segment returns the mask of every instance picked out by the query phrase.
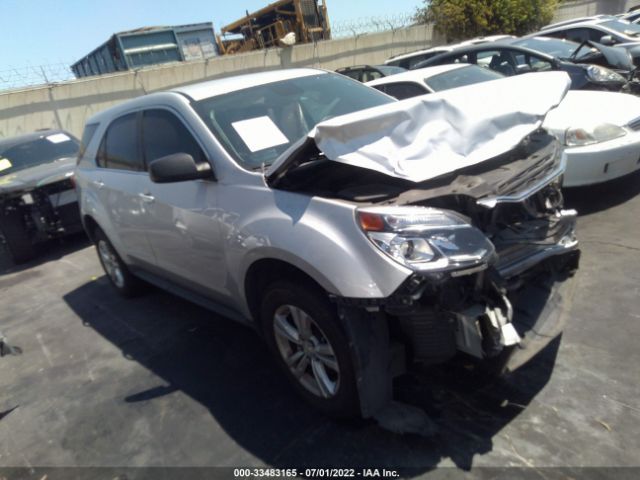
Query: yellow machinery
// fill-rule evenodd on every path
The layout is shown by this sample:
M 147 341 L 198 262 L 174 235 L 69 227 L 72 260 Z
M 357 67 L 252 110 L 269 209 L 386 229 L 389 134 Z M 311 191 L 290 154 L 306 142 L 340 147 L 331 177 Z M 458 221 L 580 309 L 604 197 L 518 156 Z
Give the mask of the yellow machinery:
M 279 46 L 291 45 L 295 43 L 306 43 L 330 39 L 330 29 L 325 0 L 279 0 L 251 14 L 247 12 L 246 16 L 222 28 L 217 40 L 220 54 L 231 54 Z

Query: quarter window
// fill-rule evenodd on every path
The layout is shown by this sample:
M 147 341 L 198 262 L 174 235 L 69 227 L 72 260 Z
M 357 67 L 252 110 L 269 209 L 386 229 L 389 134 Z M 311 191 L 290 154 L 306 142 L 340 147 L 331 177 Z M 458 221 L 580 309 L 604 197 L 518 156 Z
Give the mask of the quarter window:
M 144 170 L 143 162 L 139 155 L 137 137 L 137 114 L 133 113 L 121 117 L 115 120 L 108 128 L 98 156 L 98 165 L 103 167 L 115 169 L 126 170 L 140 171 Z
M 192 156 L 197 163 L 206 161 L 205 157 L 199 145 L 181 121 L 173 114 L 165 110 L 157 109 L 144 111 L 142 125 L 143 147 L 144 157 L 147 163 L 165 156 L 177 153 L 186 153 Z
M 93 137 L 98 126 L 98 124 L 87 124 L 84 129 L 82 137 L 78 154 L 78 163 L 82 159 L 88 145 Z

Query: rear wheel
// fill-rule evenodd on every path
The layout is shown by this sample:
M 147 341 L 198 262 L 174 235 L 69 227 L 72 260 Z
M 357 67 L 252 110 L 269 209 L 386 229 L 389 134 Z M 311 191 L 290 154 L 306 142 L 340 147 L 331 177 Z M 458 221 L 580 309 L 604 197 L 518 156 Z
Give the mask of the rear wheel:
M 355 376 L 347 339 L 339 325 L 335 308 L 321 291 L 310 286 L 285 282 L 276 282 L 267 288 L 263 298 L 261 312 L 262 327 L 265 338 L 278 363 L 294 387 L 310 404 L 327 414 L 339 417 L 355 416 L 358 412 L 358 400 Z
M 4 212 L 0 217 L 0 233 L 4 240 L 5 246 L 12 261 L 17 264 L 24 263 L 32 259 L 35 255 L 35 250 L 22 216 L 19 211 L 13 211 L 9 212 Z
M 101 264 L 105 272 L 111 283 L 120 294 L 125 297 L 132 297 L 139 293 L 141 285 L 141 281 L 133 275 L 130 272 L 102 230 L 98 228 L 94 235 L 97 253 Z

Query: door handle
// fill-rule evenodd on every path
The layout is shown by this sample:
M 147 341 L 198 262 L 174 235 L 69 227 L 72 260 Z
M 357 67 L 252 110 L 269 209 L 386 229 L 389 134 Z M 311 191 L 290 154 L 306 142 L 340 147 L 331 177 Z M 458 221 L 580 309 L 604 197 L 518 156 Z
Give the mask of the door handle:
M 149 194 L 141 193 L 140 192 L 139 196 L 144 202 L 149 203 L 153 203 L 155 199 L 155 197 Z
M 104 182 L 100 180 L 96 180 L 91 182 L 93 186 L 99 189 L 103 188 L 105 184 L 104 183 Z

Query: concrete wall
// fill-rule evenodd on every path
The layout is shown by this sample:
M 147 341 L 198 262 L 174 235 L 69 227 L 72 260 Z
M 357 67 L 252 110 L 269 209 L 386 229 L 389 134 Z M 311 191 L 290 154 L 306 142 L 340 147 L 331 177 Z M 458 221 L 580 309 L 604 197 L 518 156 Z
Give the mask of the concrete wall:
M 557 10 L 554 21 L 561 21 L 579 17 L 603 14 L 615 14 L 625 12 L 631 7 L 640 4 L 640 0 L 565 0 Z
M 393 55 L 439 44 L 431 26 L 422 25 L 402 29 L 281 49 L 275 49 L 214 58 L 208 60 L 176 64 L 137 71 L 83 79 L 64 83 L 0 93 L 0 137 L 12 136 L 42 128 L 63 128 L 80 137 L 86 119 L 94 113 L 120 102 L 146 93 L 232 74 L 247 73 L 270 69 L 293 67 L 315 67 L 333 70 L 340 67 L 361 64 L 378 64 Z M 625 11 L 640 0 L 568 0 L 558 8 L 555 21 L 590 15 Z
M 431 26 L 422 25 L 392 31 L 297 46 L 290 48 L 268 50 L 214 58 L 203 61 L 197 61 L 97 77 L 93 77 L 52 85 L 0 93 L 0 137 L 8 137 L 42 128 L 62 128 L 80 137 L 86 119 L 94 113 L 120 102 L 146 93 L 232 74 L 245 73 L 288 67 L 316 67 L 332 70 L 345 66 L 382 63 L 389 56 L 431 46 L 433 34 Z

